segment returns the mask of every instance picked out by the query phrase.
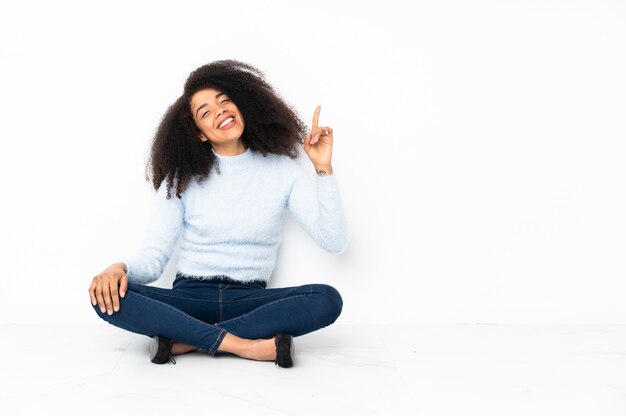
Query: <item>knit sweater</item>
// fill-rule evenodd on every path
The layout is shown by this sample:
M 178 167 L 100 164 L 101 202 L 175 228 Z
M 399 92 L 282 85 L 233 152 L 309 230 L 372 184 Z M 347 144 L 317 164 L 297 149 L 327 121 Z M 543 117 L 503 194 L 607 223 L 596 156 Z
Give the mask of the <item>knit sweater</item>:
M 336 175 L 316 176 L 313 181 L 297 162 L 287 156 L 270 154 L 265 157 L 259 152 L 248 149 L 241 154 L 233 156 L 219 155 L 209 176 L 203 181 L 192 179 L 179 200 L 175 195 L 175 188 L 171 192 L 171 199 L 166 199 L 166 185 L 164 180 L 156 193 L 142 245 L 135 256 L 122 259 L 127 268 L 127 275 L 130 283 L 147 284 L 160 278 L 179 238 L 177 271 L 185 276 L 198 277 L 225 275 L 242 282 L 257 280 L 268 282 L 275 265 L 277 249 L 282 239 L 284 214 L 287 210 L 296 221 L 314 240 L 319 246 L 329 252 L 338 253 L 345 251 L 347 243 L 347 228 Z

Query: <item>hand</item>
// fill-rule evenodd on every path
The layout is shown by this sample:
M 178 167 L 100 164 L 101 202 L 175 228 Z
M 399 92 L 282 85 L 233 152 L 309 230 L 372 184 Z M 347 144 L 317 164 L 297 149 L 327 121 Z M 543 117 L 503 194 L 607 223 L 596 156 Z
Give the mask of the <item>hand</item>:
M 113 311 L 118 312 L 120 307 L 119 296 L 123 298 L 126 294 L 128 282 L 128 278 L 125 272 L 124 263 L 115 263 L 93 278 L 92 284 L 89 288 L 89 292 L 92 304 L 94 307 L 97 303 L 102 313 L 106 312 L 111 316 Z M 118 285 L 119 287 L 119 295 L 118 297 Z
M 333 129 L 326 126 L 319 127 L 318 124 L 321 107 L 318 105 L 314 113 L 311 132 L 305 136 L 304 149 L 310 159 L 317 169 L 319 167 L 329 169 L 331 166 L 333 139 Z

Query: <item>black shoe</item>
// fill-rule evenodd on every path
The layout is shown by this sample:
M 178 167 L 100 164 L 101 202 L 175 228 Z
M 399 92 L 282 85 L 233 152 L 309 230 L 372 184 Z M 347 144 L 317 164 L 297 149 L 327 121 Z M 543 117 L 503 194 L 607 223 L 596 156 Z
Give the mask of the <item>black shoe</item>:
M 293 338 L 291 335 L 280 333 L 275 335 L 276 354 L 275 361 L 276 365 L 287 368 L 293 366 L 294 347 L 293 342 Z
M 153 336 L 150 345 L 150 356 L 151 362 L 158 364 L 162 364 L 170 362 L 176 364 L 175 360 L 171 354 L 171 350 L 173 342 L 174 341 L 166 337 L 160 336 Z

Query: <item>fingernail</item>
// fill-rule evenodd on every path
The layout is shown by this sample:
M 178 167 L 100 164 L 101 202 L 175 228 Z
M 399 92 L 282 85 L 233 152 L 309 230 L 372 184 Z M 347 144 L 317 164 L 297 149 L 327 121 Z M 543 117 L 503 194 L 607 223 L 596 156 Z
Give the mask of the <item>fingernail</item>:
M 93 306 L 94 306 L 98 303 L 93 301 L 91 302 Z
M 116 312 L 119 311 L 119 307 L 114 307 L 114 309 Z
M 125 292 L 121 292 L 121 297 L 123 298 L 125 296 Z
M 112 311 L 110 310 L 107 311 L 108 315 L 112 315 Z
M 104 308 L 100 308 L 101 312 L 104 313 L 105 313 L 105 309 Z

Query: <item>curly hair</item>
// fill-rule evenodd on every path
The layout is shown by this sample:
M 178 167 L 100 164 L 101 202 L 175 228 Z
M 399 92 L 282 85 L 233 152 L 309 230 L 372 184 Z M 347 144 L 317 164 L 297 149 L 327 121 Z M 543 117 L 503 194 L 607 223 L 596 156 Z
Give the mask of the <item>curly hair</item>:
M 156 131 L 151 147 L 150 156 L 146 164 L 146 180 L 151 182 L 156 191 L 165 179 L 167 190 L 167 199 L 171 199 L 171 191 L 176 181 L 176 195 L 179 199 L 194 176 L 199 182 L 205 181 L 217 160 L 209 141 L 202 142 L 199 138 L 200 131 L 194 122 L 190 105 L 192 96 L 201 89 L 213 88 L 226 93 L 238 108 L 244 119 L 245 126 L 241 139 L 245 148 L 261 152 L 265 158 L 268 153 L 286 155 L 293 159 L 298 158 L 298 145 L 303 143 L 307 128 L 294 109 L 281 98 L 264 78 L 264 74 L 258 69 L 246 63 L 234 60 L 220 60 L 202 66 L 191 72 L 185 83 L 183 93 L 166 111 Z

